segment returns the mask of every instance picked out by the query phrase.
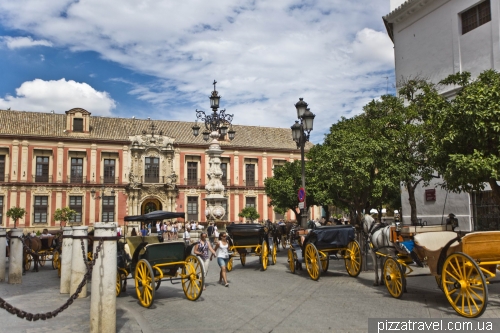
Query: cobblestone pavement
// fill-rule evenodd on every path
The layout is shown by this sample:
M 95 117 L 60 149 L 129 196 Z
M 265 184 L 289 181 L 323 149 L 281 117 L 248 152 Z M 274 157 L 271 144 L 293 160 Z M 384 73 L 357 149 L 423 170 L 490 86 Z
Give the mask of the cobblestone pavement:
M 217 283 L 219 269 L 216 262 L 212 260 L 207 281 L 207 289 L 195 303 L 186 299 L 180 285 L 164 281 L 156 293 L 154 305 L 148 310 L 138 304 L 132 279 L 128 279 L 128 289 L 117 300 L 117 320 L 118 332 L 208 332 L 367 332 L 367 318 L 460 318 L 450 306 L 432 276 L 408 278 L 408 291 L 401 300 L 392 298 L 383 286 L 373 287 L 373 271 L 363 272 L 356 278 L 348 277 L 342 261 L 330 261 L 330 270 L 317 281 L 312 281 L 305 270 L 292 275 L 288 269 L 286 251 L 280 251 L 276 265 L 268 267 L 267 271 L 261 271 L 257 257 L 248 257 L 245 268 L 236 260 L 233 271 L 228 274 L 231 285 L 227 288 Z M 31 312 L 45 312 L 54 309 L 63 304 L 68 296 L 59 294 L 59 282 L 56 272 L 46 266 L 38 273 L 29 272 L 24 276 L 22 285 L 10 285 L 0 282 L 0 296 L 14 305 Z M 0 310 L 0 332 L 89 332 L 89 297 L 78 300 L 60 315 L 53 319 L 31 323 L 4 312 Z M 490 298 L 487 309 L 482 318 L 500 318 L 500 284 L 493 284 L 489 286 Z M 427 269 L 420 269 L 415 273 L 427 273 Z

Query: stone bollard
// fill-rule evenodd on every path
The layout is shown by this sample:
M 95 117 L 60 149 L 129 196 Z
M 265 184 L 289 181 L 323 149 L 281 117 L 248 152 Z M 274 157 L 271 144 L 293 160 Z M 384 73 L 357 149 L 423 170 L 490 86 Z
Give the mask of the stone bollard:
M 11 229 L 10 249 L 9 266 L 8 284 L 22 284 L 23 262 L 23 243 L 21 238 L 22 236 L 22 229 Z
M 73 241 L 73 231 L 72 227 L 63 227 L 63 238 L 61 254 L 61 270 L 60 289 L 60 293 L 65 294 L 70 293 L 71 277 L 71 269 Z M 82 247 L 78 244 L 80 249 Z
M 73 237 L 71 271 L 71 275 L 70 294 L 74 294 L 78 287 L 78 286 L 82 281 L 87 271 L 86 264 L 84 260 L 84 255 L 86 260 L 88 244 L 88 226 L 78 226 L 73 228 Z M 78 298 L 83 298 L 87 297 L 87 283 L 82 289 L 82 290 L 78 296 Z M 82 253 L 81 243 L 82 239 L 84 244 L 84 249 Z
M 90 320 L 90 332 L 116 332 L 116 297 L 117 275 L 117 242 L 116 238 L 117 234 L 116 230 L 117 224 L 116 222 L 109 223 L 97 222 L 94 225 L 95 230 L 94 239 L 94 246 L 93 253 L 97 253 L 96 249 L 100 242 L 100 238 L 104 238 L 102 246 L 92 272 L 91 297 Z
M 4 228 L 0 228 L 0 282 L 1 282 L 5 281 L 6 261 L 6 229 Z

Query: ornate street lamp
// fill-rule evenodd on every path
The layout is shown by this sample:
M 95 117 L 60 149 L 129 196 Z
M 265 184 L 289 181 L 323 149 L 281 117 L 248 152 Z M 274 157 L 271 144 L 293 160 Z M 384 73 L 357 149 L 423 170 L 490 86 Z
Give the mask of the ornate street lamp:
M 297 143 L 297 148 L 301 149 L 302 188 L 306 189 L 305 188 L 305 160 L 304 151 L 305 143 L 309 141 L 310 133 L 313 129 L 313 126 L 315 115 L 307 108 L 308 104 L 302 100 L 304 99 L 299 97 L 299 101 L 295 105 L 298 119 L 295 124 L 291 126 L 292 132 L 292 139 Z M 307 209 L 306 200 L 304 200 L 304 206 L 301 210 L 301 227 L 306 228 L 307 226 Z
M 212 113 L 208 114 L 200 110 L 196 110 L 196 115 L 197 119 L 195 124 L 192 128 L 194 137 L 199 136 L 200 127 L 197 120 L 201 120 L 205 126 L 205 130 L 202 131 L 203 140 L 207 141 L 212 138 L 209 148 L 205 151 L 209 158 L 208 181 L 205 187 L 207 194 L 205 199 L 207 206 L 205 213 L 208 221 L 212 222 L 221 219 L 226 214 L 225 210 L 222 206 L 222 203 L 227 201 L 227 196 L 225 196 L 225 189 L 222 183 L 221 178 L 223 173 L 220 167 L 221 162 L 220 157 L 223 152 L 221 149 L 218 141 L 220 137 L 228 136 L 229 140 L 233 140 L 236 132 L 233 128 L 231 123 L 233 119 L 233 114 L 226 114 L 226 109 L 218 111 L 220 98 L 216 89 L 216 80 L 213 81 L 214 89 L 209 97 Z

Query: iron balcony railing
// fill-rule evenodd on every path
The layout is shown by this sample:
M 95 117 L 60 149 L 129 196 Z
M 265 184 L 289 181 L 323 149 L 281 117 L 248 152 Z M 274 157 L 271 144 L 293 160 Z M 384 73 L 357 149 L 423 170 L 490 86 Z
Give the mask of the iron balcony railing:
M 103 184 L 118 184 L 119 182 L 119 178 L 113 177 L 109 177 L 105 176 L 100 178 L 100 183 Z
M 36 175 L 32 177 L 33 181 L 33 182 L 38 183 L 52 183 L 53 178 L 52 177 L 51 175 Z
M 67 179 L 67 183 L 74 184 L 85 184 L 87 183 L 87 179 L 85 176 L 79 175 L 68 175 Z
M 201 179 L 185 178 L 184 177 L 184 181 L 186 185 L 191 186 L 197 186 L 201 185 Z

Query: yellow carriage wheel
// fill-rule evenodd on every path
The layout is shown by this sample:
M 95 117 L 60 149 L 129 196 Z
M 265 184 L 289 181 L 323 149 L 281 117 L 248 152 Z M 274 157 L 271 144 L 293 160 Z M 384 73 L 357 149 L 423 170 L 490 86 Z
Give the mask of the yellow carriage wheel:
M 26 254 L 24 262 L 24 267 L 27 272 L 31 267 L 32 261 L 33 263 L 33 258 L 31 254 L 27 253 L 29 254 Z
M 383 278 L 386 286 L 390 294 L 395 298 L 401 298 L 405 289 L 406 281 L 401 265 L 395 260 L 391 257 L 387 257 L 384 263 L 383 270 Z
M 57 269 L 58 273 L 58 277 L 60 278 L 61 276 L 61 266 L 62 266 L 60 262 Z
M 320 257 L 321 262 L 322 272 L 327 272 L 329 267 L 329 253 L 324 254 L 326 255 Z
M 192 301 L 196 301 L 201 295 L 204 284 L 204 279 L 203 268 L 202 264 L 196 256 L 190 255 L 186 258 L 186 262 L 182 270 L 181 280 L 184 293 L 187 298 Z
M 353 240 L 354 241 L 350 241 L 345 251 L 344 258 L 346 270 L 351 277 L 357 277 L 361 271 L 362 257 L 359 244 L 357 241 Z
M 142 306 L 149 308 L 153 304 L 155 292 L 155 281 L 153 269 L 147 260 L 141 259 L 137 264 L 135 270 L 135 284 L 137 296 Z
M 226 269 L 228 272 L 232 271 L 233 267 L 233 258 L 231 255 L 230 257 L 227 264 Z
M 288 261 L 290 270 L 292 274 L 294 274 L 296 270 L 295 263 L 296 259 L 296 255 L 292 248 L 291 247 L 288 251 Z
M 320 274 L 320 261 L 319 254 L 314 244 L 310 243 L 307 243 L 305 249 L 304 259 L 305 259 L 306 268 L 310 277 L 315 281 L 319 280 Z
M 246 262 L 246 253 L 241 253 L 240 255 L 240 259 L 242 266 L 245 266 Z
M 44 253 L 43 255 L 39 255 L 39 262 L 40 266 L 44 266 L 46 262 L 47 258 L 47 257 Z
M 285 248 L 286 250 L 287 244 L 287 237 L 284 235 L 282 235 L 281 238 L 281 244 L 284 250 Z
M 266 271 L 268 264 L 268 257 L 269 253 L 268 250 L 267 243 L 265 240 L 262 243 L 261 256 L 261 266 L 262 270 Z
M 54 269 L 58 269 L 61 264 L 60 260 L 60 256 L 59 251 L 55 250 L 52 255 L 52 268 Z
M 458 252 L 452 254 L 447 257 L 443 265 L 442 273 L 441 277 L 442 281 L 442 287 L 447 299 L 457 313 L 464 317 L 473 318 L 481 316 L 486 309 L 488 298 L 488 290 L 486 286 L 486 280 L 477 263 L 469 255 Z
M 87 260 L 92 261 L 93 257 L 93 256 L 92 252 L 87 252 Z
M 116 284 L 116 294 L 117 298 L 121 293 L 122 289 L 122 284 L 121 275 L 120 271 L 117 271 Z
M 271 264 L 274 265 L 276 264 L 277 260 L 277 245 L 274 241 L 271 250 Z

